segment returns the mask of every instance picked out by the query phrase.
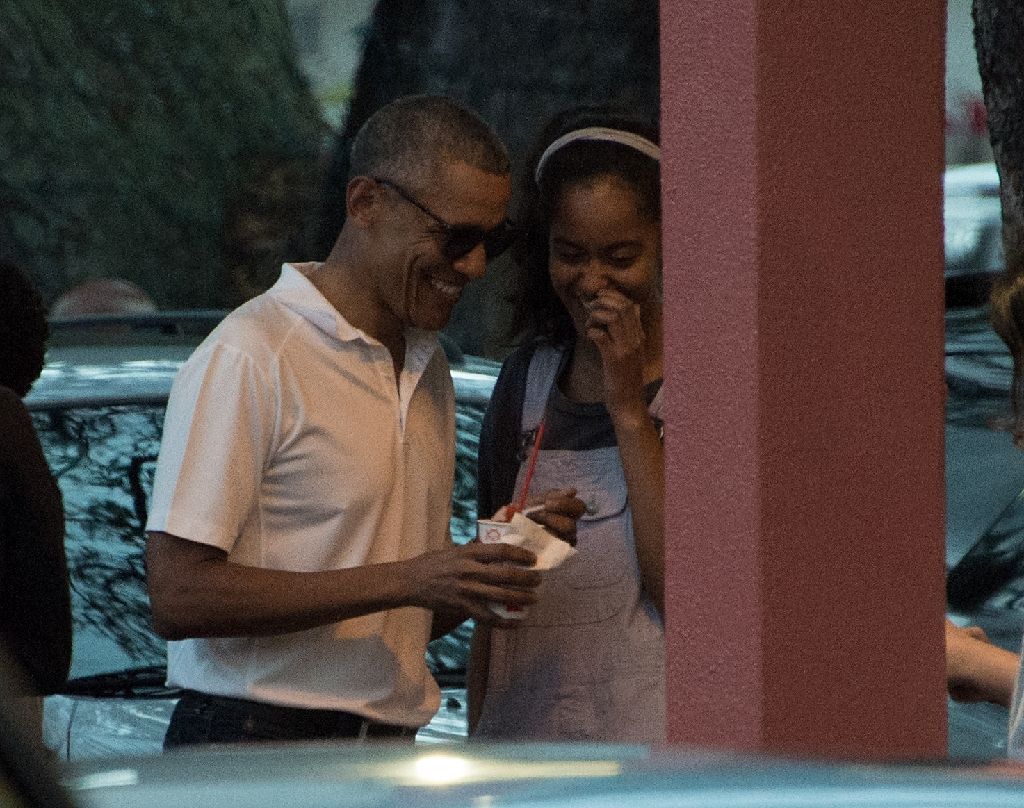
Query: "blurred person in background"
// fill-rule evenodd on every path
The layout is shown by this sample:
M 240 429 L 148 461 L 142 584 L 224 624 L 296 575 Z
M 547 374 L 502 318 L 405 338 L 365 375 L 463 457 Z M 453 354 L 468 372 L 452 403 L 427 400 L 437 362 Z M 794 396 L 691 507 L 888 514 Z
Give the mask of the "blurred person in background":
M 65 684 L 70 668 L 72 634 L 69 584 L 64 547 L 64 520 L 61 494 L 49 469 L 29 413 L 22 400 L 41 373 L 48 330 L 45 307 L 37 290 L 15 266 L 0 262 L 0 456 L 0 640 L 25 672 L 33 695 L 53 694 Z
M 490 739 L 665 742 L 663 501 L 664 467 L 660 413 L 663 366 L 660 183 L 658 133 L 655 124 L 602 108 L 584 108 L 561 114 L 545 129 L 522 183 L 521 206 L 526 233 L 514 256 L 525 272 L 520 320 L 532 324 L 531 338 L 505 361 L 484 420 L 479 453 L 479 514 L 490 514 L 511 502 L 522 485 L 530 451 L 541 434 L 533 486 L 572 486 L 587 508 L 577 524 L 576 555 L 546 575 L 537 600 L 515 630 L 477 626 L 470 664 L 470 719 L 472 736 Z
M 84 281 L 68 290 L 55 300 L 50 309 L 50 316 L 55 319 L 65 319 L 98 315 L 143 314 L 155 312 L 157 308 L 154 302 L 142 288 L 129 280 L 117 278 L 97 278 Z

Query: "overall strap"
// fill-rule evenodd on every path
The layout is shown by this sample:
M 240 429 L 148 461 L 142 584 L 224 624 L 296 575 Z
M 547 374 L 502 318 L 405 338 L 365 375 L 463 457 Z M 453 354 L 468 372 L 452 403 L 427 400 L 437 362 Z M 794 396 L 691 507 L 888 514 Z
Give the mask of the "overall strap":
M 528 370 L 520 428 L 521 433 L 529 432 L 536 428 L 543 418 L 551 388 L 555 381 L 563 358 L 564 349 L 543 345 L 534 350 Z

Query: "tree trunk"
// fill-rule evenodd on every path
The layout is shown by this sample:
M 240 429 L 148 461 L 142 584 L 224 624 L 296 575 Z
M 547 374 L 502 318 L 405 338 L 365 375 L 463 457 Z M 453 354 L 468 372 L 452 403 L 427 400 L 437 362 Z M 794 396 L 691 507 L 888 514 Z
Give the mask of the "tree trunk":
M 1024 4 L 1017 0 L 974 0 L 973 13 L 975 28 L 975 41 L 992 146 L 1000 178 L 1000 187 L 1003 215 L 1004 241 L 1008 265 L 1020 266 L 1024 239 Z
M 1014 378 L 1011 395 L 1015 416 L 1013 428 L 1015 443 L 1024 449 L 1024 4 L 1017 0 L 974 0 L 975 41 L 993 152 L 999 175 L 1006 270 L 994 286 L 991 301 L 991 315 L 994 328 L 1010 349 L 1014 362 Z

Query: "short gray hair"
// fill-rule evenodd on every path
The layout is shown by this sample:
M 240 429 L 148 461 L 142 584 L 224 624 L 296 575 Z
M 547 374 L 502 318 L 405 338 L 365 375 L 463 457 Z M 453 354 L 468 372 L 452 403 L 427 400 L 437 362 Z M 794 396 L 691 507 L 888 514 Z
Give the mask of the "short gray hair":
M 412 95 L 399 98 L 376 111 L 360 128 L 354 139 L 351 151 L 350 176 L 379 176 L 401 182 L 406 181 L 420 187 L 430 183 L 441 163 L 448 161 L 461 161 L 492 175 L 503 175 L 511 172 L 506 147 L 492 128 L 477 115 L 446 96 Z

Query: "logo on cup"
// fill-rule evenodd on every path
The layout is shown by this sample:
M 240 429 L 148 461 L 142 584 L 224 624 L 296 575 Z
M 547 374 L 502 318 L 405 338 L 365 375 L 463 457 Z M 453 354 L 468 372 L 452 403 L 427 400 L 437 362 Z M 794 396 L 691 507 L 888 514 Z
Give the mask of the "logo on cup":
M 502 532 L 495 528 L 489 528 L 485 534 L 484 538 L 484 542 L 499 542 L 502 536 Z

